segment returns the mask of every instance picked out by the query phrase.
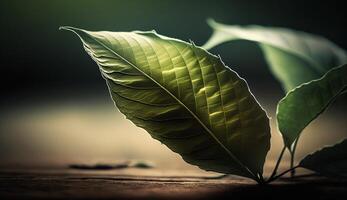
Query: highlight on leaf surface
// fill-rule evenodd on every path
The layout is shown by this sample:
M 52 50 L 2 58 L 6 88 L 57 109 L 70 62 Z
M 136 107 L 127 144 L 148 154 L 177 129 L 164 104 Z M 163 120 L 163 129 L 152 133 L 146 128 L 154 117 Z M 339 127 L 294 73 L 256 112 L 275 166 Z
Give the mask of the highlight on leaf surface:
M 69 27 L 61 27 L 77 34 L 80 38 L 86 51 L 98 65 L 102 75 L 106 81 L 111 95 L 118 109 L 137 126 L 144 128 L 151 136 L 164 144 L 173 151 L 179 153 L 186 162 L 198 166 L 202 169 L 248 177 L 258 181 L 261 179 L 265 157 L 270 147 L 270 130 L 268 117 L 251 93 L 245 80 L 239 77 L 237 73 L 225 66 L 221 59 L 190 43 L 160 35 L 152 31 L 146 32 L 139 31 L 129 32 L 109 32 L 105 31 L 95 32 Z
M 263 52 L 265 58 L 269 65 L 270 69 L 274 75 L 282 84 L 286 92 L 287 92 L 303 83 L 319 78 L 332 68 L 347 63 L 347 55 L 346 51 L 342 49 L 332 42 L 320 36 L 284 28 L 270 27 L 266 27 L 255 25 L 242 26 L 234 25 L 227 25 L 215 22 L 215 21 L 211 19 L 207 22 L 214 30 L 213 34 L 203 47 L 209 49 L 222 43 L 237 40 L 245 40 L 257 43 Z
M 299 166 L 306 168 L 327 176 L 334 176 L 347 178 L 347 138 L 341 142 L 332 146 L 325 147 L 320 150 L 313 153 L 307 156 L 300 162 Z
M 339 95 L 346 91 L 347 87 L 347 64 L 340 66 L 332 69 L 320 78 L 303 84 L 289 92 L 279 103 L 277 109 L 277 117 L 278 127 L 283 137 L 285 144 L 288 148 L 291 148 L 292 143 L 298 138 L 302 131 L 308 124 L 322 113 Z

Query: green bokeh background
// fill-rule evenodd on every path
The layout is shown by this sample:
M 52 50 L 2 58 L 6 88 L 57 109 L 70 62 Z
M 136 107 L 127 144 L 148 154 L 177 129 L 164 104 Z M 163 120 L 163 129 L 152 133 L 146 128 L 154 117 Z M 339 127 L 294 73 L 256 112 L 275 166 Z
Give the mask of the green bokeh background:
M 83 53 L 78 40 L 67 33 L 58 31 L 59 26 L 68 25 L 93 30 L 129 31 L 134 30 L 150 30 L 154 29 L 161 34 L 185 40 L 191 39 L 198 45 L 202 45 L 211 34 L 211 30 L 206 23 L 206 19 L 210 17 L 219 22 L 230 24 L 256 24 L 268 26 L 281 26 L 305 31 L 325 36 L 343 47 L 347 47 L 346 32 L 346 13 L 340 1 L 244 1 L 228 0 L 206 1 L 192 0 L 188 1 L 160 0 L 72 0 L 30 0 L 26 1 L 10 0 L 2 0 L 0 4 L 1 50 L 0 69 L 3 76 L 2 81 L 7 83 L 0 86 L 1 90 L 7 93 L 18 95 L 19 90 L 24 96 L 24 91 L 41 90 L 46 87 L 66 90 L 68 85 L 71 90 L 80 89 L 103 88 L 103 83 L 97 73 L 97 69 L 87 56 Z M 269 73 L 258 49 L 252 44 L 245 42 L 240 42 L 233 45 L 224 45 L 213 50 L 215 54 L 220 54 L 225 62 L 247 79 L 253 88 L 260 79 L 264 83 L 273 83 L 273 78 Z M 274 87 L 279 90 L 276 83 Z

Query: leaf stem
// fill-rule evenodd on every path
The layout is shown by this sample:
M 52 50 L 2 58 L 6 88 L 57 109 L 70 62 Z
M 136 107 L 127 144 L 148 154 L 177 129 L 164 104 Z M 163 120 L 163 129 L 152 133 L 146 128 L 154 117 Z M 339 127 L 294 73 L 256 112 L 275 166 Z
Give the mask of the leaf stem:
M 266 184 L 266 182 L 262 174 L 258 174 L 260 175 L 260 184 Z
M 301 134 L 300 134 L 296 140 L 294 142 L 292 150 L 290 152 L 291 157 L 290 160 L 290 168 L 293 168 L 295 159 L 295 154 L 298 142 Z M 295 175 L 295 169 L 291 171 L 291 177 L 293 178 Z
M 278 175 L 271 178 L 266 181 L 268 183 L 269 183 L 281 177 L 287 173 L 292 171 L 301 166 L 298 165 L 296 166 L 291 168 L 283 172 Z
M 272 179 L 277 173 L 277 171 L 283 156 L 286 149 L 286 146 L 283 146 L 283 147 L 280 154 L 278 158 L 274 169 L 271 175 L 268 180 Z
M 254 179 L 258 184 L 262 185 L 267 183 L 264 179 L 262 175 L 258 173 L 258 175 L 256 179 Z

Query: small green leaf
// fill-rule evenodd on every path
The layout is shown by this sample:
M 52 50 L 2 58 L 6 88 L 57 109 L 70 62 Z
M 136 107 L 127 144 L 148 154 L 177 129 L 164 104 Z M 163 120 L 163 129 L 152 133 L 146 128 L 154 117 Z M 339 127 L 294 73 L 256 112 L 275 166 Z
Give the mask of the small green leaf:
M 304 128 L 321 113 L 342 93 L 346 90 L 347 84 L 347 65 L 343 65 L 332 69 L 319 79 L 303 84 L 289 92 L 279 103 L 277 109 L 277 116 L 278 126 L 287 147 L 290 148 L 292 143 L 297 139 Z
M 220 58 L 193 44 L 159 35 L 154 32 L 143 32 L 139 31 L 131 32 L 95 32 L 69 27 L 63 27 L 62 29 L 70 30 L 78 35 L 82 41 L 86 51 L 98 65 L 102 75 L 106 80 L 111 96 L 119 110 L 136 125 L 145 129 L 155 139 L 159 140 L 175 152 L 179 153 L 185 161 L 206 170 L 239 175 L 248 177 L 258 180 L 262 173 L 264 161 L 270 146 L 270 131 L 268 117 L 252 95 L 245 80 L 239 77 L 237 73 L 224 65 Z
M 299 166 L 305 168 L 312 170 L 324 175 L 331 176 L 336 176 L 343 177 L 347 178 L 347 138 L 340 143 L 336 144 L 333 146 L 326 147 L 307 156 L 300 162 Z
M 218 23 L 212 20 L 208 20 L 209 25 L 214 29 L 213 35 L 203 47 L 209 49 L 222 43 L 237 40 L 245 40 L 255 42 L 259 45 L 262 50 L 271 70 L 274 75 L 282 84 L 286 92 L 294 88 L 303 83 L 319 78 L 332 68 L 347 63 L 347 53 L 342 49 L 330 41 L 322 37 L 298 31 L 282 28 L 268 27 L 270 28 L 254 25 L 247 26 L 227 25 Z

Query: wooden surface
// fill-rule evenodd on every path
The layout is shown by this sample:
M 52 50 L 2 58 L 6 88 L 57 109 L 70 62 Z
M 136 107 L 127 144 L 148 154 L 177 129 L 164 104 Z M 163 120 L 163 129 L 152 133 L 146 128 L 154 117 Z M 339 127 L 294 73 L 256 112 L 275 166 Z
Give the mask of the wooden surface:
M 269 185 L 257 185 L 253 181 L 239 177 L 231 176 L 221 179 L 213 179 L 217 175 L 206 173 L 197 174 L 186 172 L 172 172 L 159 171 L 155 169 L 139 169 L 131 171 L 127 170 L 95 171 L 62 170 L 21 170 L 17 171 L 11 170 L 4 170 L 0 172 L 0 197 L 8 199 L 44 199 L 48 198 L 53 199 L 213 199 L 219 198 L 238 199 L 252 198 L 259 199 L 300 199 L 304 196 L 310 197 L 310 199 L 347 199 L 347 182 L 342 180 L 322 178 L 314 176 L 291 179 L 281 179 Z
M 258 186 L 251 180 L 234 177 L 218 180 L 209 178 L 218 175 L 205 172 L 184 162 L 181 158 L 159 142 L 151 138 L 149 134 L 134 125 L 113 109 L 113 104 L 106 95 L 104 99 L 89 101 L 85 98 L 74 102 L 67 101 L 37 102 L 33 104 L 15 105 L 0 113 L 0 196 L 9 199 L 74 199 L 180 199 L 210 199 L 214 197 L 226 197 L 230 199 L 272 199 L 281 200 L 285 199 L 298 200 L 305 196 L 309 199 L 347 199 L 347 185 L 346 181 L 313 177 L 300 178 L 292 180 L 282 179 L 266 186 Z M 297 162 L 306 155 L 326 145 L 334 144 L 340 140 L 346 138 L 346 128 L 347 120 L 344 107 L 332 107 L 305 129 L 298 146 L 296 158 Z M 156 167 L 152 169 L 129 169 L 98 171 L 86 171 L 65 169 L 70 164 L 84 164 L 107 163 L 138 160 L 136 159 L 152 161 Z M 275 110 L 268 110 L 272 115 L 271 125 L 272 133 L 271 150 L 268 154 L 264 169 L 267 175 L 271 173 L 282 146 L 282 136 L 277 132 Z M 289 157 L 287 153 L 283 159 L 280 171 L 287 170 Z M 266 103 L 266 97 L 264 104 L 269 108 L 276 108 L 275 104 Z

